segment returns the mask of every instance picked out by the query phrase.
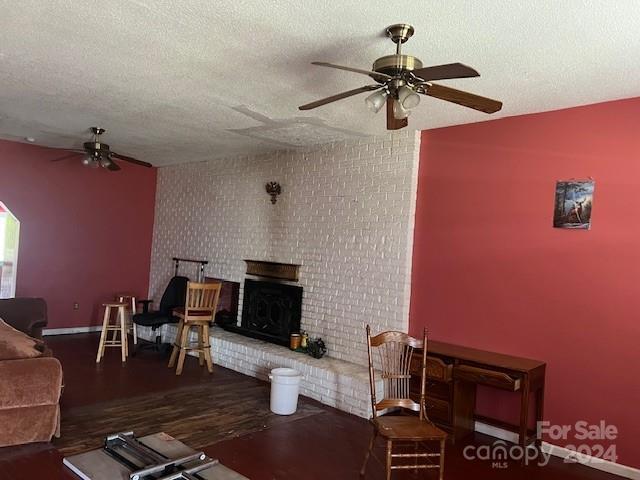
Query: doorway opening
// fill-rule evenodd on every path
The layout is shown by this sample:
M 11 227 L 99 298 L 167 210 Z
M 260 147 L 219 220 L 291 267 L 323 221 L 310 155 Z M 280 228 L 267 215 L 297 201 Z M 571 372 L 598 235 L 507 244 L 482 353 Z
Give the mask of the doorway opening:
M 0 299 L 15 297 L 19 240 L 20 222 L 2 202 L 0 202 Z

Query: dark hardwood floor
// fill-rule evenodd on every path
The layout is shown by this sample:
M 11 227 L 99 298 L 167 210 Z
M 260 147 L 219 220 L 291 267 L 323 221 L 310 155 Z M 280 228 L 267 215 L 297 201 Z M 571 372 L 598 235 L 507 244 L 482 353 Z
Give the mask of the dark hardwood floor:
M 299 480 L 356 479 L 371 433 L 369 422 L 305 399 L 303 404 L 314 406 L 312 414 L 281 423 L 260 418 L 262 428 L 247 430 L 252 433 L 225 439 L 204 448 L 207 454 L 219 458 L 221 462 L 254 480 L 292 479 Z M 177 377 L 166 366 L 166 359 L 153 351 L 143 351 L 122 366 L 116 351 L 108 351 L 103 364 L 95 365 L 97 335 L 75 335 L 46 338 L 63 365 L 65 380 L 64 396 L 61 404 L 63 431 L 65 419 L 81 408 L 100 408 L 101 404 L 152 395 L 168 398 L 186 387 L 199 392 L 198 385 L 217 388 L 227 396 L 249 385 L 262 391 L 259 395 L 267 402 L 264 392 L 269 387 L 262 382 L 219 367 L 210 376 L 193 358 L 188 359 L 182 376 Z M 477 434 L 466 443 L 448 445 L 445 478 L 449 480 L 490 479 L 572 480 L 576 479 L 611 480 L 621 478 L 578 465 L 566 464 L 554 457 L 545 468 L 534 465 L 524 466 L 512 461 L 504 468 L 493 468 L 491 461 L 469 461 L 462 456 L 465 445 L 479 446 L 491 444 L 495 439 Z M 51 444 L 35 444 L 27 446 L 0 448 L 0 480 L 72 480 L 77 478 L 63 467 L 61 453 Z M 367 472 L 366 479 L 379 480 L 384 478 L 383 468 L 372 459 Z M 408 472 L 393 473 L 393 479 L 436 478 L 435 471 L 426 476 Z M 201 403 L 203 411 L 216 402 L 216 394 L 209 387 Z M 382 445 L 378 445 L 379 456 L 382 456 Z M 133 412 L 138 416 L 146 412 Z

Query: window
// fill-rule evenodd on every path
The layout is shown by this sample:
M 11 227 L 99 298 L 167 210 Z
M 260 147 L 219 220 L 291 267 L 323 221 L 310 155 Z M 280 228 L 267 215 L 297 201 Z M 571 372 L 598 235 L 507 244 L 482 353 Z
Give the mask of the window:
M 0 298 L 11 298 L 15 296 L 18 253 L 19 235 L 20 224 L 18 220 L 7 208 L 1 201 L 0 203 Z

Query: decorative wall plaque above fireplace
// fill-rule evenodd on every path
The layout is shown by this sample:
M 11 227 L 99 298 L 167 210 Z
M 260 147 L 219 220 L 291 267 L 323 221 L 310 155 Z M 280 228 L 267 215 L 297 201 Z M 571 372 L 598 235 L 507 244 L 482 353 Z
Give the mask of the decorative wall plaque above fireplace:
M 267 261 L 249 260 L 244 259 L 247 265 L 246 274 L 276 279 L 292 281 L 299 281 L 299 269 L 300 265 L 292 264 L 287 264 Z

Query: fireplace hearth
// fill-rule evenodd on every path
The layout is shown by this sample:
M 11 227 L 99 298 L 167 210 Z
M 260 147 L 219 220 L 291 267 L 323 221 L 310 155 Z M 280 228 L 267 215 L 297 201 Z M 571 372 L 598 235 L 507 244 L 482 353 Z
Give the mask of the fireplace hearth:
M 302 297 L 302 287 L 281 283 L 246 279 L 244 286 L 244 295 L 241 325 L 226 326 L 225 329 L 255 338 L 286 346 L 289 342 L 290 334 L 299 332 L 300 328 Z

